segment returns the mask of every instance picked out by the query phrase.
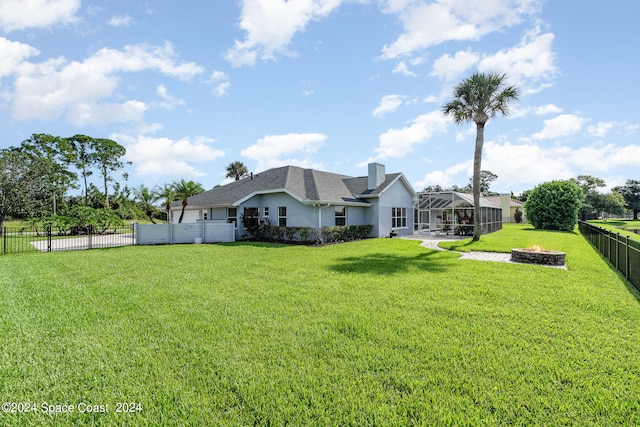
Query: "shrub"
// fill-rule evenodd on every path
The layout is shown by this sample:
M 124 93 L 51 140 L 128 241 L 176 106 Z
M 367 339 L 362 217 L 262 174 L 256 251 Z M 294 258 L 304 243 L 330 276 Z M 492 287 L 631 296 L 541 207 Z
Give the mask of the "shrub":
M 578 212 L 581 206 L 584 196 L 582 190 L 575 182 L 568 180 L 556 180 L 536 186 L 531 192 L 526 202 L 525 207 L 529 222 L 537 229 L 572 231 L 577 223 Z
M 514 213 L 514 217 L 517 224 L 521 223 L 523 218 L 523 213 L 517 206 L 516 209 Z
M 327 243 L 349 241 L 367 238 L 373 227 L 372 225 L 356 225 L 354 226 L 331 226 L 322 228 L 323 241 Z
M 254 216 L 249 213 L 242 213 L 241 220 L 246 231 L 245 238 L 259 241 L 268 240 L 272 233 L 271 220 L 267 217 L 258 217 Z

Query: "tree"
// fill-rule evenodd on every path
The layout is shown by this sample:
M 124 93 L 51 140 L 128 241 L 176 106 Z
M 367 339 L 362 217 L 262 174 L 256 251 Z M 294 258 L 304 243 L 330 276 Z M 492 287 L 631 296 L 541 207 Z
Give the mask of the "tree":
M 598 188 L 606 187 L 606 183 L 603 179 L 587 175 L 579 175 L 578 177 L 572 180 L 577 183 L 582 190 L 585 197 L 579 212 L 581 219 L 585 219 L 587 214 L 596 213 L 601 211 L 600 207 L 602 203 L 602 194 L 597 191 Z
M 125 164 L 131 164 L 131 162 L 124 162 L 120 159 L 126 155 L 126 149 L 115 141 L 107 139 L 97 138 L 99 139 L 92 139 L 91 143 L 93 150 L 93 160 L 100 171 L 103 179 L 105 200 L 104 205 L 106 209 L 109 209 L 109 201 L 108 182 L 112 181 L 110 173 L 124 168 Z
M 528 198 L 531 191 L 532 190 L 525 190 L 520 193 L 520 194 L 516 196 L 511 196 L 516 200 L 518 200 L 522 202 L 526 202 Z
M 24 141 L 18 149 L 30 157 L 33 164 L 38 163 L 39 175 L 43 184 L 40 196 L 48 201 L 52 213 L 55 215 L 57 208 L 57 198 L 65 195 L 69 188 L 76 188 L 77 175 L 69 170 L 69 166 L 73 164 L 74 158 L 73 150 L 66 139 L 46 134 L 33 134 L 30 138 Z
M 154 214 L 156 211 L 155 203 L 158 201 L 159 197 L 158 193 L 157 188 L 150 189 L 142 184 L 132 190 L 135 198 L 136 204 L 145 214 L 150 221 L 155 225 Z
M 33 173 L 32 160 L 29 156 L 19 150 L 14 148 L 0 151 L 0 235 L 2 234 L 5 221 L 9 217 L 24 214 L 27 204 L 35 200 L 34 196 L 39 189 L 40 176 Z
M 474 226 L 473 241 L 480 240 L 481 228 L 480 222 L 481 218 L 480 204 L 481 182 L 481 163 L 484 138 L 484 128 L 487 121 L 499 113 L 505 116 L 509 113 L 509 104 L 518 99 L 519 89 L 514 86 L 505 87 L 506 75 L 491 73 L 476 73 L 454 86 L 454 99 L 445 105 L 442 110 L 445 116 L 451 116 L 456 124 L 460 124 L 473 121 L 476 125 L 476 136 L 474 158 L 473 187 L 474 211 Z
M 601 195 L 600 204 L 598 207 L 598 211 L 602 213 L 601 217 L 604 221 L 605 217 L 605 214 L 614 215 L 624 215 L 624 210 L 625 202 L 624 198 L 621 193 L 616 192 L 612 192 L 607 194 Z
M 204 191 L 203 187 L 200 184 L 193 181 L 188 181 L 181 179 L 180 181 L 176 181 L 173 185 L 174 190 L 175 194 L 178 199 L 182 199 L 182 210 L 179 219 L 178 223 L 182 222 L 184 216 L 185 210 L 188 204 L 188 198 L 192 196 L 200 193 Z
M 490 171 L 482 170 L 480 173 L 480 187 L 481 195 L 485 196 L 498 195 L 498 193 L 492 192 L 490 191 L 490 187 L 492 183 L 498 179 L 498 176 Z M 468 188 L 471 189 L 473 188 L 473 178 L 470 178 Z
M 240 180 L 243 177 L 248 175 L 248 170 L 246 166 L 242 162 L 238 161 L 234 161 L 227 166 L 226 171 L 227 171 L 226 178 L 235 178 L 236 181 Z
M 167 218 L 167 222 L 170 222 L 170 211 L 172 203 L 178 198 L 173 184 L 165 184 L 162 189 L 158 189 L 158 198 L 163 201 L 165 208 Z
M 627 180 L 624 186 L 613 187 L 613 191 L 620 193 L 623 197 L 625 201 L 625 207 L 633 211 L 633 220 L 638 220 L 638 213 L 640 210 L 640 180 Z
M 87 178 L 94 173 L 89 169 L 94 165 L 95 161 L 93 157 L 93 151 L 92 142 L 93 138 L 83 135 L 78 134 L 66 139 L 68 142 L 74 153 L 73 162 L 78 169 L 80 170 L 84 185 L 84 202 L 85 206 L 89 205 L 88 198 L 89 200 L 89 195 L 88 190 L 89 190 Z
M 572 231 L 577 223 L 577 217 L 584 198 L 583 191 L 574 180 L 567 180 L 563 181 L 551 181 L 537 186 L 531 191 L 525 204 L 525 208 L 529 222 L 537 229 Z

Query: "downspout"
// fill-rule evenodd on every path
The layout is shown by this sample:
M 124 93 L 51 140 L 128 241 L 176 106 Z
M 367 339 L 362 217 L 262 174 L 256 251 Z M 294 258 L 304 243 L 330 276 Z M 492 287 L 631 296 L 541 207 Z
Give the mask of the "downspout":
M 318 213 L 319 211 L 318 220 L 318 229 L 321 229 L 322 227 L 322 220 L 321 222 L 322 214 L 322 209 L 325 208 L 329 207 L 332 205 L 329 203 L 328 202 L 326 206 L 322 206 L 319 204 L 313 206 L 318 206 Z M 320 236 L 322 243 L 324 243 L 322 240 L 322 233 Z
M 319 215 L 318 228 L 320 228 L 322 227 L 321 222 L 322 213 L 321 215 L 322 208 L 323 209 L 331 206 L 330 202 L 329 204 L 328 202 L 326 206 L 322 206 L 318 204 L 313 206 L 318 206 L 319 210 Z

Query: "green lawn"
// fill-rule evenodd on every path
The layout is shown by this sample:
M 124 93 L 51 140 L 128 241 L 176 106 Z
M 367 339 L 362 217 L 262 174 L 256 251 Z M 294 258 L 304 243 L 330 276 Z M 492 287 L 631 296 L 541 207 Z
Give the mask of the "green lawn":
M 540 232 L 524 227 L 508 227 L 464 248 L 498 250 L 532 243 L 567 251 L 568 270 L 522 265 L 460 260 L 457 253 L 430 251 L 407 239 L 377 239 L 317 248 L 246 243 L 123 248 L 59 253 L 0 256 L 0 394 L 3 402 L 33 402 L 36 413 L 0 413 L 0 425 L 320 425 L 470 425 L 640 425 L 640 306 L 638 293 L 621 280 L 579 234 Z M 75 405 L 72 414 L 43 414 L 43 405 Z M 78 404 L 108 405 L 108 413 L 79 413 Z M 139 403 L 132 413 L 115 413 L 117 401 Z
M 605 221 L 599 220 L 588 221 L 593 225 L 610 230 L 614 232 L 619 233 L 623 236 L 628 236 L 633 239 L 640 240 L 640 235 L 633 230 L 640 230 L 640 221 L 626 220 L 622 220 L 610 219 Z

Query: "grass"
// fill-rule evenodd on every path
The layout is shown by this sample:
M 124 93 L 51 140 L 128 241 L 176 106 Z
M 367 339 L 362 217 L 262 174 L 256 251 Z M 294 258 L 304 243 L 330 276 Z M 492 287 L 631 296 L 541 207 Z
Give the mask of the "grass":
M 0 414 L 0 424 L 7 425 L 546 425 L 636 425 L 640 423 L 640 379 L 638 372 L 640 307 L 638 294 L 620 279 L 581 236 L 571 233 L 549 233 L 510 228 L 481 239 L 482 248 L 495 250 L 532 239 L 550 249 L 568 250 L 569 271 L 534 266 L 459 260 L 457 253 L 430 251 L 411 240 L 379 239 L 316 248 L 247 243 L 145 247 L 0 257 L 0 395 L 5 402 L 36 402 L 37 413 Z M 41 403 L 77 405 L 82 402 L 109 406 L 109 413 L 42 414 Z M 141 412 L 115 413 L 115 402 L 140 402 Z
M 588 221 L 592 224 L 599 227 L 604 228 L 636 240 L 640 240 L 640 234 L 637 233 L 640 232 L 640 221 L 611 219 L 606 221 L 598 220 Z

